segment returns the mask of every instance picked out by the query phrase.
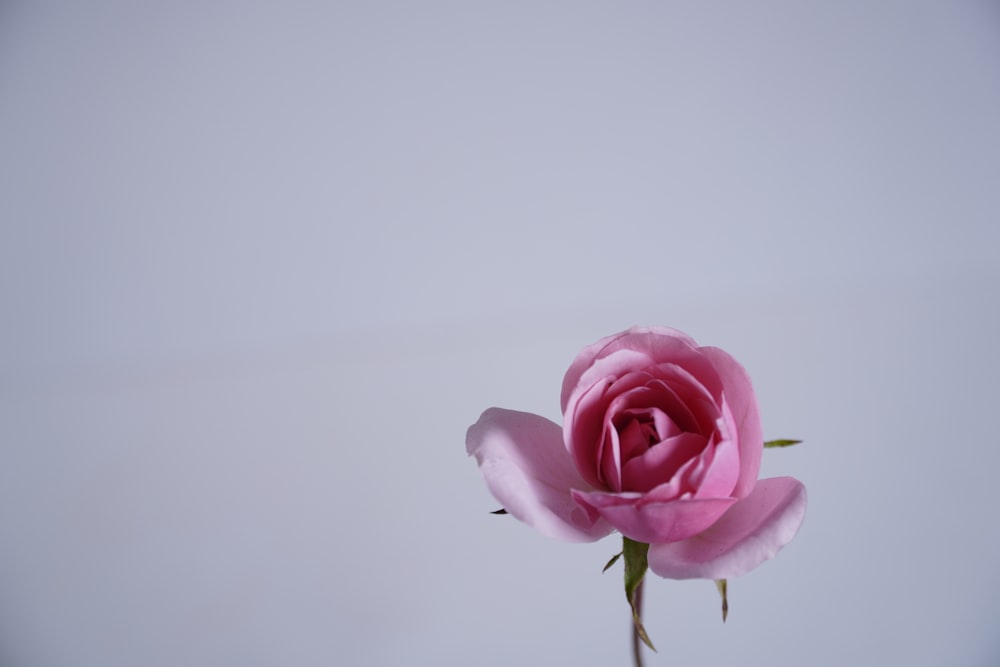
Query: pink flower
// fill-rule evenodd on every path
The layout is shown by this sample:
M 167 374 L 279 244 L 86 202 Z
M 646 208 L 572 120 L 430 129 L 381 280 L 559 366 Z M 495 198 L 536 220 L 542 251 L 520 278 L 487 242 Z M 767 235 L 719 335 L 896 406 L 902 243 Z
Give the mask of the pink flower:
M 758 480 L 763 444 L 759 413 L 751 382 L 742 366 L 718 347 L 700 347 L 687 335 L 669 328 L 633 328 L 603 339 L 581 351 L 566 373 L 562 388 L 563 427 L 538 415 L 490 407 L 467 432 L 467 451 L 477 459 L 490 491 L 510 514 L 550 537 L 572 541 L 595 541 L 616 530 L 629 539 L 650 544 L 648 559 L 652 572 L 667 578 L 728 578 L 746 573 L 772 557 L 795 536 L 803 520 L 806 506 L 805 486 L 789 476 Z

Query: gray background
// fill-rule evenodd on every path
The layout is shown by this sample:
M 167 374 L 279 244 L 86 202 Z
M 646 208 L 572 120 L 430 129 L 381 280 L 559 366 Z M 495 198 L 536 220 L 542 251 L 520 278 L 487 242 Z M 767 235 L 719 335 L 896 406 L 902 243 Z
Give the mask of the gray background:
M 661 651 L 649 665 L 997 665 L 1000 523 L 996 520 L 1000 173 L 1000 8 L 988 2 L 526 3 L 2 3 L 0 17 L 0 664 L 18 667 L 627 664 L 628 618 L 618 570 L 600 575 L 616 539 L 583 546 L 547 541 L 516 521 L 487 514 L 496 506 L 464 451 L 464 430 L 491 404 L 557 418 L 561 376 L 580 346 L 633 324 L 668 324 L 728 350 L 747 366 L 758 390 L 767 437 L 803 437 L 806 445 L 766 453 L 764 475 L 793 474 L 808 484 L 811 505 L 802 532 L 775 560 L 730 584 L 730 622 L 722 624 L 712 583 L 649 581 L 647 627 Z

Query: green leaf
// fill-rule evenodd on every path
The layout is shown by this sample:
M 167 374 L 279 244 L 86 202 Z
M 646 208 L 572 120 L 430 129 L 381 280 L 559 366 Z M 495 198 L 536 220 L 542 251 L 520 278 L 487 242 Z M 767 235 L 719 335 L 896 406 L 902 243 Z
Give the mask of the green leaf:
M 603 568 L 602 573 L 605 572 L 614 565 L 617 561 L 623 554 L 623 552 L 619 552 L 611 558 Z
M 763 446 L 766 448 L 779 448 L 786 447 L 799 444 L 803 441 L 800 440 L 788 439 L 778 439 L 764 442 Z
M 501 509 L 494 511 L 490 512 L 491 514 L 498 515 L 504 515 L 508 514 L 507 510 L 502 508 Z
M 634 541 L 623 536 L 623 553 L 625 561 L 625 568 L 624 579 L 626 596 L 632 610 L 634 624 L 637 635 L 651 650 L 656 651 L 641 621 L 641 587 L 644 576 L 648 568 L 648 562 L 647 557 L 649 544 Z
M 728 613 L 727 586 L 727 579 L 719 579 L 714 581 L 722 599 L 722 619 L 725 624 Z

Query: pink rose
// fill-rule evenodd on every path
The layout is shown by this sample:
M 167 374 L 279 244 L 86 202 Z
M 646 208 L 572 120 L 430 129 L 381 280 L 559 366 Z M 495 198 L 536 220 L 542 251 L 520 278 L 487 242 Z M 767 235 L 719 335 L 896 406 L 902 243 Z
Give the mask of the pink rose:
M 792 477 L 757 479 L 764 447 L 759 412 L 751 382 L 742 366 L 718 347 L 699 347 L 689 336 L 670 328 L 634 328 L 603 339 L 581 351 L 566 373 L 562 388 L 563 427 L 538 415 L 490 407 L 467 432 L 467 451 L 477 459 L 490 491 L 510 514 L 550 537 L 573 541 L 594 541 L 616 530 L 632 540 L 649 544 L 648 561 L 653 573 L 670 578 L 728 578 L 746 573 L 773 556 L 794 537 L 803 520 L 806 506 L 805 486 Z

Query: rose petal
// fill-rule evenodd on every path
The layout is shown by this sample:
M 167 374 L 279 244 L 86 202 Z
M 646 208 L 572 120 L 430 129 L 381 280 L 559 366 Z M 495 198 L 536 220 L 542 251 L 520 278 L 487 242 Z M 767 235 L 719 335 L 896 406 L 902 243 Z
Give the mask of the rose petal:
M 574 360 L 564 376 L 561 400 L 562 412 L 566 412 L 571 394 L 580 386 L 585 390 L 598 378 L 610 376 L 619 377 L 631 371 L 643 368 L 661 361 L 677 361 L 681 358 L 690 359 L 697 356 L 697 344 L 687 334 L 667 327 L 638 328 L 634 327 L 627 330 L 602 339 L 582 350 Z
M 579 382 L 581 376 L 592 364 L 594 360 L 598 358 L 603 350 L 614 341 L 628 334 L 629 329 L 603 338 L 581 350 L 571 364 L 564 376 L 561 395 L 561 412 L 566 412 L 570 395 Z
M 723 405 L 724 417 L 719 419 L 711 441 L 701 456 L 703 464 L 691 481 L 697 488 L 696 497 L 739 497 L 732 493 L 742 471 L 738 442 L 729 424 L 732 420 L 727 406 Z
M 590 508 L 627 537 L 636 541 L 651 543 L 683 540 L 701 532 L 713 524 L 737 500 L 729 498 L 701 499 L 680 499 L 661 502 L 651 500 L 650 494 L 590 492 L 574 490 L 571 494 L 577 502 Z
M 706 437 L 696 433 L 681 433 L 665 440 L 648 449 L 645 453 L 626 462 L 623 468 L 622 477 L 624 488 L 630 491 L 646 492 L 663 483 L 673 480 L 680 470 L 682 465 L 703 451 L 706 445 Z
M 594 385 L 571 405 L 564 418 L 564 445 L 575 464 L 576 468 L 589 484 L 598 487 L 602 485 L 600 463 L 602 456 L 602 447 L 604 440 L 604 411 L 603 404 L 606 400 L 606 392 L 613 383 L 610 381 Z
M 806 508 L 806 490 L 800 482 L 789 476 L 759 480 L 750 495 L 735 504 L 708 529 L 683 541 L 666 544 L 652 544 L 648 553 L 649 567 L 659 576 L 675 579 L 706 578 L 711 579 L 729 578 L 745 574 L 772 557 L 794 537 L 803 521 Z
M 656 391 L 643 386 L 638 386 L 624 391 L 616 396 L 608 403 L 603 416 L 603 435 L 598 453 L 599 469 L 599 480 L 601 488 L 617 492 L 622 490 L 622 468 L 623 462 L 635 455 L 635 440 L 625 443 L 631 445 L 629 451 L 625 452 L 618 430 L 620 418 L 638 410 L 648 412 L 651 406 L 655 406 Z M 620 380 L 609 387 L 608 392 L 616 392 L 621 384 Z M 648 443 L 640 443 L 642 451 L 648 450 Z M 574 457 L 579 468 L 583 462 Z M 574 447 L 574 452 L 580 452 L 580 448 Z
M 647 412 L 653 409 L 661 411 L 668 423 L 673 421 L 680 431 L 700 432 L 709 431 L 718 415 L 718 411 L 714 404 L 692 401 L 699 410 L 707 406 L 704 414 L 695 415 L 690 405 L 682 400 L 676 391 L 660 378 L 649 376 L 645 385 L 624 390 L 619 390 L 620 383 L 616 382 L 607 391 L 615 397 L 608 403 L 605 419 L 612 418 L 624 413 L 639 411 Z M 705 419 L 708 428 L 701 428 L 701 419 Z
M 539 415 L 496 408 L 489 408 L 467 431 L 467 452 L 476 458 L 490 492 L 511 515 L 533 527 L 546 536 L 569 541 L 594 541 L 612 532 L 613 528 L 603 520 L 597 519 L 575 503 L 570 493 L 571 489 L 591 489 L 576 470 L 564 446 L 561 427 Z
M 749 376 L 743 367 L 725 351 L 712 347 L 703 347 L 700 351 L 713 362 L 722 381 L 725 402 L 732 414 L 737 431 L 740 462 L 740 474 L 733 491 L 733 495 L 738 498 L 743 498 L 753 489 L 758 477 L 763 450 L 763 435 L 757 401 Z
M 617 421 L 622 424 L 610 430 L 619 432 L 621 459 L 624 465 L 633 458 L 641 456 L 647 452 L 650 446 L 649 435 L 650 426 L 641 419 L 646 415 L 634 414 L 639 411 L 626 411 L 619 415 Z
M 607 422 L 599 451 L 599 476 L 603 488 L 614 491 L 621 491 L 621 451 L 619 435 L 612 424 Z
M 659 407 L 649 408 L 647 413 L 651 419 L 656 435 L 661 442 L 685 431 L 666 413 Z
M 719 408 L 706 388 L 688 372 L 675 364 L 666 363 L 650 368 L 656 375 L 645 370 L 629 373 L 617 379 L 603 378 L 586 389 L 573 395 L 564 415 L 564 431 L 567 446 L 579 471 L 588 482 L 596 487 L 613 491 L 622 491 L 621 465 L 637 453 L 630 448 L 624 450 L 625 442 L 615 437 L 615 430 L 622 425 L 622 415 L 656 412 L 657 420 L 668 435 L 673 427 L 681 431 L 708 432 L 714 429 L 719 415 Z M 689 402 L 681 398 L 671 384 L 676 385 Z M 716 495 L 728 497 L 731 487 Z

